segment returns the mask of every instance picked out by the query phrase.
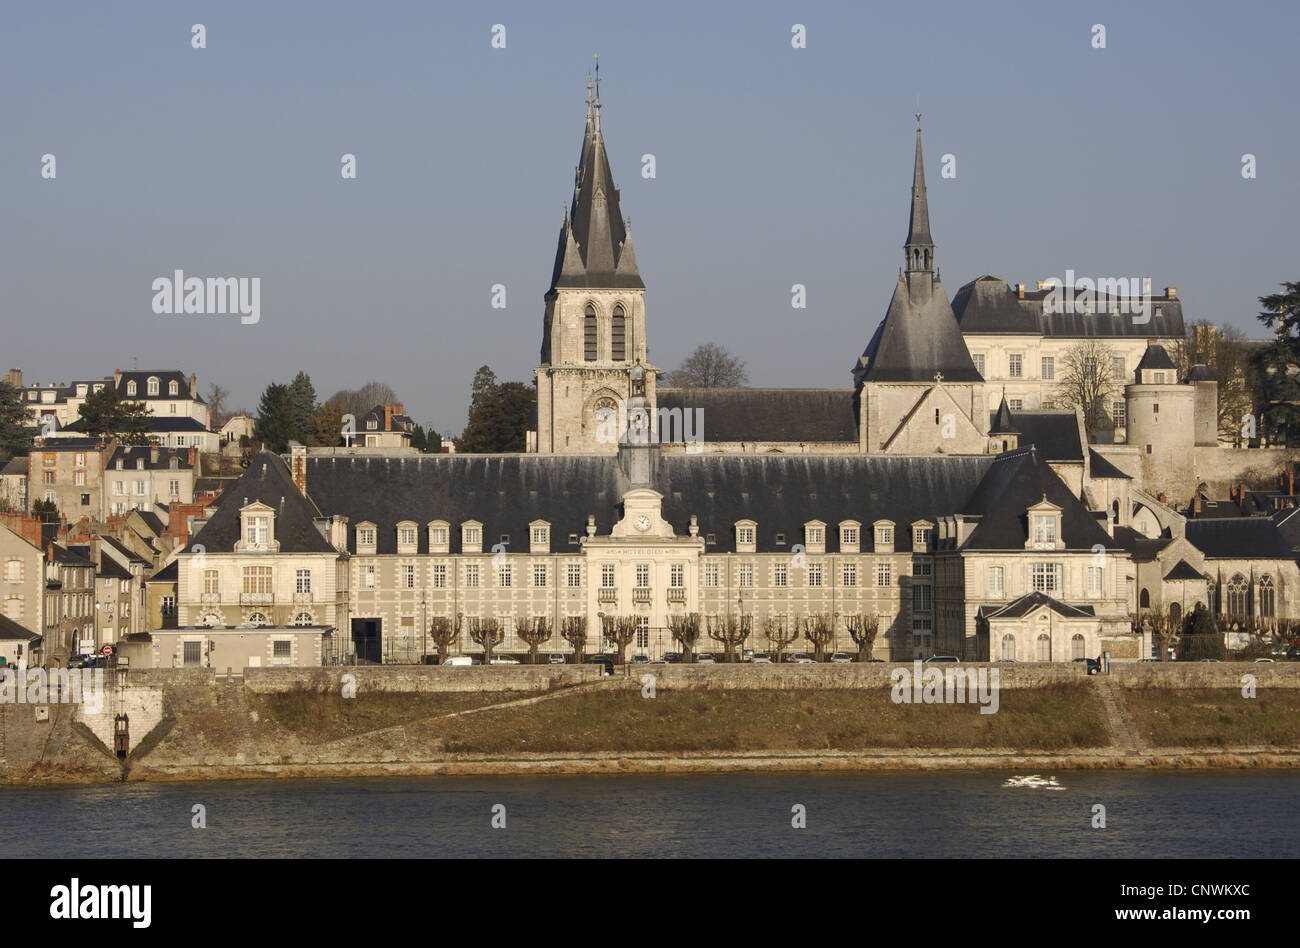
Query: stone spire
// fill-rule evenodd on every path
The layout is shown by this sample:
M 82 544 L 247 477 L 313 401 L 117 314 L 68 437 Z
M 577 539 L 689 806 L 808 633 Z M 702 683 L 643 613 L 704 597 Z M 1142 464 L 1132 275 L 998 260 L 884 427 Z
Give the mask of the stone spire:
M 905 243 L 905 270 L 933 272 L 934 246 L 930 231 L 927 194 L 926 190 L 922 149 L 921 113 L 917 112 L 916 144 L 909 230 Z

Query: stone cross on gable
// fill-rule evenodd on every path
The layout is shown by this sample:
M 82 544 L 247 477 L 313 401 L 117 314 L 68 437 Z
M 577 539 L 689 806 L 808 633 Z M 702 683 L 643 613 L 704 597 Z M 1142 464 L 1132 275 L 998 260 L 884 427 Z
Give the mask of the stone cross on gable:
M 937 372 L 934 377 L 935 382 L 942 382 L 943 376 L 941 372 Z

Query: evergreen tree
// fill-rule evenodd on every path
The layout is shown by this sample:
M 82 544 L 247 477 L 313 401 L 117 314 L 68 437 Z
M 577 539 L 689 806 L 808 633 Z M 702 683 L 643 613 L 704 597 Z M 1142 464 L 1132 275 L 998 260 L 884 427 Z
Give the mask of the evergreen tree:
M 298 433 L 293 403 L 287 386 L 272 382 L 264 391 L 261 397 L 256 424 L 256 435 L 266 449 L 279 453 L 286 452 L 289 440 L 295 440 Z
M 490 368 L 483 366 L 476 372 L 472 387 L 468 422 L 462 436 L 457 441 L 457 450 L 466 453 L 498 453 L 521 452 L 526 448 L 526 431 L 536 399 L 536 388 L 520 382 L 498 383 Z
M 93 436 L 116 437 L 122 444 L 137 446 L 149 444 L 152 413 L 144 402 L 131 402 L 121 400 L 112 386 L 107 385 L 100 390 L 89 395 L 79 407 L 78 411 L 81 423 L 87 433 Z
M 314 431 L 313 417 L 318 407 L 315 390 L 309 376 L 300 370 L 288 387 L 288 395 L 294 418 L 295 434 L 293 439 L 305 444 Z
M 339 445 L 343 443 L 342 433 L 344 412 L 342 403 L 334 398 L 320 405 L 312 417 L 311 432 L 306 443 L 312 446 L 330 447 Z
M 1218 627 L 1212 614 L 1205 608 L 1204 604 L 1198 602 L 1195 608 L 1186 615 L 1179 651 L 1179 659 L 1185 661 L 1196 661 L 1202 659 L 1223 659 L 1225 655 L 1223 636 Z
M 1260 351 L 1256 357 L 1266 401 L 1265 420 L 1271 429 L 1279 429 L 1287 436 L 1300 429 L 1300 375 L 1290 374 L 1290 368 L 1300 365 L 1300 282 L 1283 282 L 1283 292 L 1258 298 L 1263 309 L 1258 318 L 1276 333 L 1274 342 Z
M 24 404 L 22 390 L 5 382 L 0 382 L 0 460 L 7 460 L 13 457 L 27 455 L 37 428 L 29 423 L 29 414 Z

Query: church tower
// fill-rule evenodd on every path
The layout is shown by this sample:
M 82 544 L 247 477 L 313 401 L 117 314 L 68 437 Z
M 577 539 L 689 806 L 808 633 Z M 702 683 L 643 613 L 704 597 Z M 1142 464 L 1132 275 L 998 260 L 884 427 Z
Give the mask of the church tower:
M 614 186 L 602 131 L 598 75 L 594 86 L 588 79 L 586 123 L 571 203 L 563 218 L 550 288 L 546 294 L 540 364 L 535 371 L 538 392 L 536 432 L 529 435 L 530 448 L 540 453 L 617 453 L 619 439 L 609 437 L 608 412 L 624 412 L 631 393 L 629 371 L 638 364 L 644 368 L 645 399 L 652 414 L 655 409 L 655 382 L 658 370 L 647 362 L 643 283 L 640 277 L 628 224 L 621 215 L 619 192 Z
M 983 378 L 974 366 L 936 268 L 924 172 L 920 118 L 918 112 L 909 229 L 904 245 L 905 259 L 887 312 L 853 370 L 861 449 L 864 453 L 919 454 L 939 453 L 982 454 L 988 450 L 988 421 L 983 399 Z

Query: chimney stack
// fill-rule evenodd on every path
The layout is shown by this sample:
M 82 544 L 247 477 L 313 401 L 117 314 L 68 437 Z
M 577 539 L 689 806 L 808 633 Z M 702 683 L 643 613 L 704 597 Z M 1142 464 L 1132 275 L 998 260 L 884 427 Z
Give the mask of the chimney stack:
M 1200 515 L 1202 511 L 1202 497 L 1199 491 L 1194 493 L 1192 507 L 1193 516 L 1195 517 Z
M 307 496 L 306 485 L 306 468 L 307 450 L 305 446 L 295 441 L 290 441 L 290 465 L 294 484 L 303 496 Z
M 1177 288 L 1174 286 L 1169 286 L 1165 288 L 1165 298 L 1172 300 L 1177 298 Z
M 190 392 L 191 398 L 197 397 L 197 383 L 196 374 L 192 372 L 190 378 Z
M 151 443 L 149 449 L 150 464 L 157 464 L 160 454 L 160 449 L 156 443 Z
M 120 381 L 122 374 L 121 369 L 115 369 L 113 379 L 115 389 L 120 385 Z
M 386 402 L 384 406 L 384 426 L 383 430 L 388 431 L 392 431 L 392 426 L 393 404 Z
M 1026 285 L 1022 282 L 1017 283 L 1017 293 L 1018 299 L 1024 300 L 1025 296 L 1025 291 Z

